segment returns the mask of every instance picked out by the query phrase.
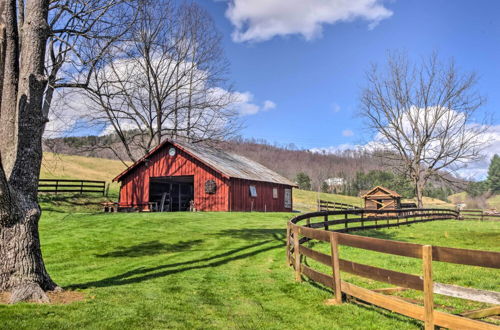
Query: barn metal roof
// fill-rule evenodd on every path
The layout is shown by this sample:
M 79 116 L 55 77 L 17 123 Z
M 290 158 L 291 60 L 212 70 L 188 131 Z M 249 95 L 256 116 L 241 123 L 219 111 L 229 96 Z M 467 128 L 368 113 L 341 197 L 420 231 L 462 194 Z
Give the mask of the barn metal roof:
M 219 149 L 198 144 L 168 140 L 163 142 L 149 153 L 149 154 L 142 158 L 116 177 L 113 181 L 119 181 L 123 176 L 166 145 L 171 144 L 182 150 L 223 175 L 230 178 L 236 178 L 240 179 L 274 183 L 293 186 L 297 186 L 296 184 L 284 177 L 264 166 L 254 161 L 243 156 Z

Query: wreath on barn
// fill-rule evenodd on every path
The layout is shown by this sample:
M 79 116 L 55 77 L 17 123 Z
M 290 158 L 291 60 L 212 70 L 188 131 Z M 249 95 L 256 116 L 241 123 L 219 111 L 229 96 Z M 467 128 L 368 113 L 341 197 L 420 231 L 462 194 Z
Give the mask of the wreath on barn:
M 208 194 L 215 194 L 217 187 L 216 182 L 213 180 L 207 180 L 205 183 L 205 192 Z

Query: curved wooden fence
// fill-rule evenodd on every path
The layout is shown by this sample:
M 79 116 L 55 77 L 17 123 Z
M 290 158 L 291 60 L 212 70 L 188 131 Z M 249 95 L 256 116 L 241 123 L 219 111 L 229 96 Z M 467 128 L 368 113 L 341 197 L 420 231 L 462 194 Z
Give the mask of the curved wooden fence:
M 303 275 L 334 290 L 334 298 L 329 300 L 329 304 L 342 304 L 342 293 L 371 304 L 423 321 L 427 330 L 438 326 L 455 329 L 500 329 L 496 325 L 472 319 L 500 314 L 500 306 L 496 306 L 465 317 L 435 310 L 433 295 L 438 294 L 496 305 L 500 304 L 500 292 L 481 290 L 433 282 L 432 262 L 437 261 L 465 265 L 494 268 L 500 268 L 500 253 L 494 252 L 434 246 L 352 235 L 346 233 L 351 231 L 398 226 L 419 222 L 458 219 L 458 212 L 452 210 L 436 209 L 413 209 L 409 210 L 380 211 L 366 210 L 326 211 L 303 214 L 291 219 L 287 226 L 287 263 L 294 268 L 296 281 L 301 281 Z M 422 260 L 422 276 L 410 274 L 357 263 L 339 258 L 339 245 L 343 245 Z M 383 290 L 371 290 L 357 286 L 341 279 L 340 271 L 397 286 L 403 289 L 423 290 L 424 302 L 423 306 L 395 297 L 382 294 Z M 312 249 L 302 244 L 311 240 L 315 240 L 330 243 L 331 253 L 327 254 Z M 331 274 L 326 274 L 316 270 L 302 262 L 304 257 L 310 258 L 331 268 Z

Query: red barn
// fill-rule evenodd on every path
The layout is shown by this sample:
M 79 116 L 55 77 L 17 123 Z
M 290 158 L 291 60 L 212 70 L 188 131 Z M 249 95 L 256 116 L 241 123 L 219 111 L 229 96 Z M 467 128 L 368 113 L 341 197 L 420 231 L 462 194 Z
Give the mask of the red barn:
M 121 182 L 119 199 L 120 205 L 132 206 L 143 210 L 152 209 L 160 211 L 188 211 L 192 205 L 198 211 L 247 211 L 292 212 L 292 188 L 297 185 L 260 164 L 242 156 L 231 153 L 218 149 L 195 144 L 167 140 L 112 180 Z

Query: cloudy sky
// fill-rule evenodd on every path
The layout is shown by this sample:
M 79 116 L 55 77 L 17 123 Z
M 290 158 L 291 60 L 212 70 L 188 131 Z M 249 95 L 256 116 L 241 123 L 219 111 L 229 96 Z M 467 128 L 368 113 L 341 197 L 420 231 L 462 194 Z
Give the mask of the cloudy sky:
M 465 177 L 483 178 L 490 157 L 495 153 L 500 153 L 500 58 L 500 1 L 426 0 L 194 0 L 210 12 L 223 36 L 223 46 L 231 67 L 230 78 L 240 102 L 240 112 L 246 127 L 242 132 L 243 137 L 263 138 L 273 143 L 286 144 L 293 143 L 300 148 L 335 150 L 368 144 L 373 138 L 365 129 L 362 120 L 356 116 L 360 91 L 365 81 L 364 73 L 371 63 L 383 63 L 389 50 L 402 50 L 418 59 L 436 50 L 443 59 L 454 58 L 460 70 L 477 72 L 480 78 L 478 88 L 488 100 L 480 113 L 491 115 L 493 124 L 488 136 L 492 143 L 485 151 L 486 159 L 462 172 Z
M 363 121 L 355 116 L 360 90 L 364 83 L 364 72 L 372 62 L 383 63 L 388 50 L 402 50 L 418 58 L 437 50 L 442 58 L 454 58 L 460 70 L 477 72 L 480 78 L 478 88 L 488 98 L 482 112 L 493 116 L 493 126 L 490 133 L 493 144 L 485 151 L 488 159 L 495 152 L 500 153 L 500 21 L 498 17 L 500 1 L 394 0 L 390 1 L 362 0 L 198 0 L 211 13 L 224 37 L 224 47 L 231 64 L 231 77 L 236 87 L 252 104 L 245 103 L 246 125 L 242 135 L 284 144 L 293 143 L 302 148 L 323 148 L 332 150 L 369 143 L 371 136 L 363 128 Z M 487 161 L 470 166 L 462 175 L 478 178 L 483 175 Z

